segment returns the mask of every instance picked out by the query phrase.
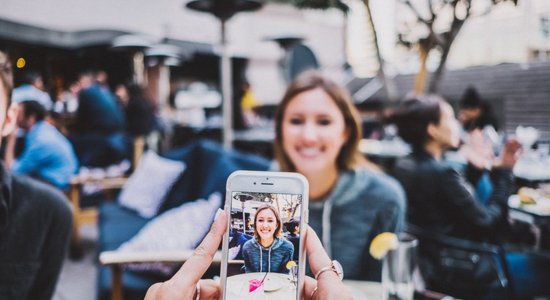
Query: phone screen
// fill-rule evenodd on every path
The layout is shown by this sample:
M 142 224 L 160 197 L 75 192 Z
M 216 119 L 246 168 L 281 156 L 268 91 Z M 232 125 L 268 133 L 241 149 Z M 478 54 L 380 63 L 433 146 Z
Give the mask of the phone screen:
M 302 194 L 246 192 L 237 192 L 233 191 L 231 195 L 227 260 L 226 299 L 297 299 L 300 256 L 300 239 L 302 203 Z

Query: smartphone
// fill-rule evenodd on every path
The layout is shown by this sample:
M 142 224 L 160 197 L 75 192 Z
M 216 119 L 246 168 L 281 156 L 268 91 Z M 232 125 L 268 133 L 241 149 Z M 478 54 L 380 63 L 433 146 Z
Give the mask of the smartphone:
M 302 299 L 305 269 L 304 235 L 308 219 L 308 201 L 309 187 L 305 177 L 297 173 L 252 171 L 236 171 L 230 175 L 227 181 L 225 209 L 228 217 L 228 226 L 223 241 L 221 275 L 222 299 Z

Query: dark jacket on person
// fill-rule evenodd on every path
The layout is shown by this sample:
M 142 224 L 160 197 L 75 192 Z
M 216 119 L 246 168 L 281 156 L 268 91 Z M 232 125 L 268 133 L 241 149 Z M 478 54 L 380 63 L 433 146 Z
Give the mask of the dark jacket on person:
M 126 131 L 133 136 L 140 136 L 149 134 L 153 130 L 155 123 L 155 113 L 153 105 L 151 103 L 145 96 L 137 94 L 131 97 L 125 110 Z
M 24 176 L 11 175 L 6 170 L 4 166 L 0 163 L 0 299 L 15 299 L 46 300 L 52 297 L 68 247 L 71 231 L 72 213 L 67 200 L 61 192 L 53 187 Z
M 106 89 L 96 84 L 95 84 L 80 92 L 79 97 L 79 104 L 77 112 L 78 130 L 85 133 L 92 133 L 109 134 L 118 132 L 124 130 L 124 116 L 113 95 Z
M 494 169 L 489 173 L 494 189 L 491 197 L 486 205 L 479 202 L 467 187 L 464 177 L 449 165 L 436 159 L 426 152 L 417 152 L 397 161 L 393 170 L 392 174 L 401 184 L 405 190 L 408 201 L 407 221 L 423 229 L 442 234 L 472 240 L 490 240 L 497 237 L 497 233 L 505 223 L 507 212 L 507 200 L 511 183 L 511 170 L 503 169 Z
M 288 261 L 292 260 L 293 256 L 294 248 L 291 242 L 290 242 L 284 238 L 275 238 L 272 244 L 268 249 L 264 247 L 254 238 L 245 243 L 243 246 L 243 255 L 245 271 L 248 273 L 253 272 L 266 272 L 287 273 L 290 271 L 285 267 Z

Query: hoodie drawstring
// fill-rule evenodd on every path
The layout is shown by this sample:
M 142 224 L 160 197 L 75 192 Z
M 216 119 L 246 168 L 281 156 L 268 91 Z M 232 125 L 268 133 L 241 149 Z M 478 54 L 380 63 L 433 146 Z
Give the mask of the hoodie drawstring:
M 271 251 L 272 247 L 269 248 L 268 257 L 268 273 L 272 271 L 270 269 L 271 257 Z
M 268 249 L 268 272 L 271 272 L 270 267 L 271 269 L 271 250 L 273 246 L 274 242 L 273 243 Z M 260 272 L 263 272 L 263 248 L 260 243 Z

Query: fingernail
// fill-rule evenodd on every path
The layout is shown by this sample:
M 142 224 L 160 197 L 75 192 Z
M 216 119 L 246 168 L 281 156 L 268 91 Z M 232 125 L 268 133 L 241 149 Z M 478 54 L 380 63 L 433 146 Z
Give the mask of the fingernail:
M 219 216 L 223 210 L 220 208 L 218 208 L 215 214 L 214 220 L 217 220 Z

